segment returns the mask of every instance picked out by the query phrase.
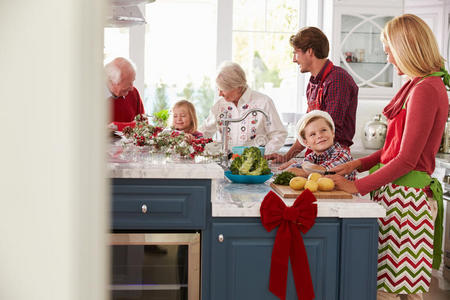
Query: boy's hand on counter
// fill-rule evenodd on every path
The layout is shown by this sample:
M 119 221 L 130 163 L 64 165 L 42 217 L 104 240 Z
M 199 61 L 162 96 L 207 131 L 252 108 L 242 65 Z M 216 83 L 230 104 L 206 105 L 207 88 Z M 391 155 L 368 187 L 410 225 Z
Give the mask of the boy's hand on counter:
M 353 160 L 346 163 L 342 164 L 330 169 L 329 171 L 336 172 L 337 175 L 344 175 L 349 174 L 354 170 L 360 167 L 361 166 L 361 162 L 358 158 L 357 160 Z
M 354 182 L 347 179 L 340 175 L 326 175 L 325 177 L 332 179 L 337 189 L 340 190 L 353 194 L 358 193 L 358 191 Z
M 292 173 L 296 175 L 297 176 L 306 177 L 304 178 L 308 177 L 308 173 L 303 170 L 304 169 L 298 168 L 292 167 L 294 168 L 290 168 L 285 171 L 287 171 Z

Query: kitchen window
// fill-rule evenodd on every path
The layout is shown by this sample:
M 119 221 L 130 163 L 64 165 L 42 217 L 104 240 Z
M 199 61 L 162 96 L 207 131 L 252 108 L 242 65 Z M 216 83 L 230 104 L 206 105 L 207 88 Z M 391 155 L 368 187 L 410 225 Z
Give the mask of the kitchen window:
M 298 68 L 296 64 L 292 63 L 292 49 L 289 44 L 289 39 L 291 35 L 295 34 L 299 26 L 299 0 L 286 0 L 282 1 L 276 0 L 255 1 L 243 0 L 233 0 L 233 9 L 232 50 L 232 60 L 239 63 L 245 69 L 250 87 L 270 96 L 275 102 L 279 112 L 291 112 L 293 107 L 298 107 L 297 94 Z
M 289 42 L 290 36 L 296 33 L 299 29 L 305 25 L 323 27 L 321 14 L 325 1 L 317 0 L 263 0 L 259 1 L 243 0 L 228 1 L 224 0 L 218 0 L 218 38 L 217 57 L 218 63 L 224 60 L 232 60 L 240 64 L 245 70 L 250 87 L 268 95 L 272 98 L 283 121 L 287 122 L 283 117 L 284 113 L 301 112 L 306 111 L 306 98 L 305 93 L 306 85 L 309 79 L 309 74 L 300 75 L 298 65 L 292 62 L 292 48 Z
M 130 53 L 129 52 L 129 38 L 130 40 L 129 28 L 124 27 L 122 28 L 104 28 L 104 61 L 108 62 L 117 57 L 129 57 Z
M 206 118 L 213 103 L 215 94 L 216 46 L 217 0 L 168 0 L 166 1 L 159 1 L 146 5 L 145 13 L 147 21 L 145 33 L 145 88 L 144 99 L 147 111 L 153 112 L 172 107 L 173 103 L 180 99 L 188 99 L 194 103 L 200 124 Z
M 147 21 L 146 25 L 127 28 L 105 28 L 105 62 L 117 56 L 129 57 L 136 63 L 138 70 L 135 84 L 141 95 L 147 112 L 152 113 L 172 106 L 174 102 L 180 99 L 189 99 L 195 103 L 200 124 L 207 115 L 210 108 L 218 96 L 215 84 L 216 68 L 225 60 L 237 61 L 245 69 L 250 87 L 268 95 L 273 99 L 280 114 L 306 111 L 305 90 L 310 74 L 300 74 L 297 65 L 292 62 L 292 48 L 289 43 L 289 37 L 302 27 L 307 25 L 311 26 L 326 27 L 321 16 L 327 0 L 263 0 L 257 1 L 241 0 L 166 0 L 139 5 Z

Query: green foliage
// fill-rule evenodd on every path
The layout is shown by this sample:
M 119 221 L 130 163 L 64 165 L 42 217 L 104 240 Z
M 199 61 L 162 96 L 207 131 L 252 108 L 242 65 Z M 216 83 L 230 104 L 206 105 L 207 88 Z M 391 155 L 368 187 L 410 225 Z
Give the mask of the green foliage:
M 292 173 L 287 171 L 285 171 L 277 175 L 275 179 L 274 178 L 274 182 L 275 184 L 284 185 L 289 185 L 290 180 L 294 177 L 295 177 L 295 174 Z
M 205 76 L 202 81 L 201 85 L 200 85 L 197 90 L 192 82 L 188 82 L 181 92 L 177 94 L 177 95 L 193 102 L 195 106 L 198 122 L 198 124 L 202 124 L 203 120 L 206 119 L 213 104 L 214 100 L 214 89 L 212 88 L 210 78 Z
M 256 147 L 250 147 L 245 149 L 244 150 L 242 156 L 235 158 L 232 163 L 230 167 L 231 173 L 237 175 L 252 175 L 256 176 L 265 174 L 269 174 L 272 172 L 268 166 L 267 160 L 261 155 L 261 151 Z
M 276 68 L 272 69 L 268 69 L 265 63 L 257 50 L 256 52 L 255 50 L 253 60 L 253 71 L 255 78 L 254 85 L 256 89 L 264 88 L 264 83 L 272 83 L 274 88 L 279 88 L 282 80 L 279 75 L 279 70 Z
M 178 96 L 183 98 L 186 99 L 192 99 L 193 94 L 195 93 L 195 89 L 193 83 L 189 81 L 183 89 L 181 93 L 177 93 Z
M 157 112 L 164 110 L 168 110 L 169 108 L 168 98 L 167 91 L 168 85 L 163 82 L 160 82 L 156 88 L 156 98 L 154 104 L 153 102 L 153 107 L 152 111 Z
M 210 78 L 205 76 L 203 79 L 202 83 L 196 93 L 194 102 L 195 104 L 197 116 L 200 125 L 207 117 L 212 106 L 214 102 L 214 90 L 211 86 Z
M 166 109 L 164 109 L 157 112 L 153 113 L 154 119 L 156 126 L 159 126 L 164 128 L 167 127 L 167 123 L 169 118 L 169 111 Z

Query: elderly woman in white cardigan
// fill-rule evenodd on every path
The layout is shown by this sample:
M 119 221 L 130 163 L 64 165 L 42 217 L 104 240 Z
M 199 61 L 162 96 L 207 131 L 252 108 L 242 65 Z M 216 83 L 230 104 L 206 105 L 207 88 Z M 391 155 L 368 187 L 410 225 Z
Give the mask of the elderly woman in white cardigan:
M 257 108 L 266 112 L 269 117 L 270 122 L 268 122 L 263 114 L 254 112 L 245 119 L 240 122 L 229 123 L 228 133 L 229 145 L 230 149 L 234 146 L 265 146 L 265 154 L 270 154 L 279 150 L 284 144 L 287 135 L 287 131 L 282 124 L 279 115 L 271 98 L 259 92 L 253 90 L 248 87 L 245 73 L 238 63 L 231 62 L 224 62 L 219 68 L 218 74 L 216 78 L 216 82 L 219 92 L 219 99 L 213 106 L 208 117 L 199 129 L 203 133 L 205 137 L 212 137 L 217 131 L 221 136 L 221 130 L 220 123 L 223 118 L 231 118 L 235 119 L 245 115 L 251 109 Z

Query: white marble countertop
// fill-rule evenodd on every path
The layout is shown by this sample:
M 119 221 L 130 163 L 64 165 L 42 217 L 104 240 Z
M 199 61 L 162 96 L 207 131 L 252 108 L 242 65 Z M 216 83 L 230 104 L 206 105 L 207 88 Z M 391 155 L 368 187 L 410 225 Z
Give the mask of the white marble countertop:
M 123 156 L 119 155 L 121 148 L 112 146 L 108 153 L 108 174 L 110 178 L 143 178 L 166 179 L 212 179 L 211 193 L 212 211 L 212 217 L 260 217 L 259 208 L 264 197 L 271 189 L 269 185 L 271 179 L 265 184 L 238 184 L 232 183 L 224 177 L 223 169 L 216 163 L 205 161 L 182 160 L 176 161 L 167 160 L 164 156 L 149 155 L 145 151 L 143 156 Z M 318 217 L 357 218 L 374 218 L 384 216 L 386 211 L 379 205 L 369 200 L 353 196 L 353 199 L 318 199 Z M 287 205 L 292 205 L 295 199 L 283 199 Z
M 108 162 L 108 172 L 110 178 L 146 178 L 179 179 L 224 179 L 224 174 L 223 169 L 215 163 L 195 163 L 181 162 L 151 163 L 146 162 L 132 163 L 114 163 Z
M 212 201 L 212 217 L 260 217 L 260 205 L 264 197 L 271 189 L 269 181 L 264 184 L 237 184 L 229 182 L 227 179 L 215 180 L 216 197 Z M 358 218 L 376 218 L 385 216 L 385 209 L 380 205 L 372 201 L 354 196 L 353 199 L 318 199 L 318 217 Z M 292 205 L 295 199 L 282 199 L 288 206 Z

